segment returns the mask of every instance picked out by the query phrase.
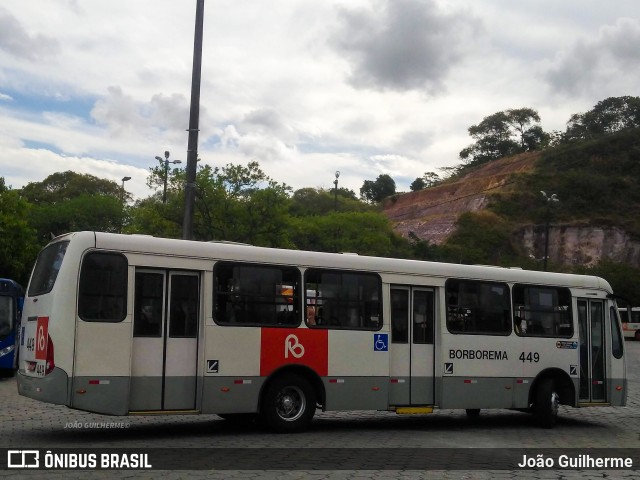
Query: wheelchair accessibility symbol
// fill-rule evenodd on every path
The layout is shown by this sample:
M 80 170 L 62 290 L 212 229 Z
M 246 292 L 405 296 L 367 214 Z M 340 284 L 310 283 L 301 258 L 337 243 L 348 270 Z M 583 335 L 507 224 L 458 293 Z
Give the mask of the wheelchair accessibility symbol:
M 374 334 L 374 351 L 388 351 L 388 334 Z

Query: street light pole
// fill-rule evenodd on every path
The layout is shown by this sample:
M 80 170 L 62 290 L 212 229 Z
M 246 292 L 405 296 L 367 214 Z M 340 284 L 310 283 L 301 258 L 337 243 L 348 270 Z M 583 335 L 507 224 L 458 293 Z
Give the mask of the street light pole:
M 121 201 L 124 201 L 124 183 L 127 181 L 131 180 L 131 177 L 127 176 L 126 176 L 122 178 L 122 192 L 121 197 L 122 195 Z
M 193 222 L 196 187 L 196 180 L 198 153 L 199 113 L 201 78 L 203 34 L 204 0 L 196 0 L 196 9 L 192 77 L 190 111 L 186 175 L 183 226 L 183 239 L 190 240 L 193 238 Z
M 182 160 L 177 160 L 169 161 L 170 151 L 164 151 L 165 158 L 164 161 L 161 157 L 157 156 L 155 158 L 164 165 L 163 191 L 163 204 L 166 203 L 167 196 L 167 192 L 168 172 L 169 164 L 180 164 Z
M 552 194 L 549 196 L 543 191 L 541 191 L 542 196 L 546 200 L 545 229 L 545 245 L 544 252 L 543 265 L 544 271 L 547 271 L 548 258 L 549 242 L 549 231 L 550 225 L 551 207 L 554 203 L 558 203 L 559 201 L 556 194 Z
M 337 201 L 338 183 L 338 179 L 340 175 L 340 172 L 338 171 L 335 172 L 334 189 L 334 211 L 338 212 L 337 211 Z
M 120 233 L 122 233 L 122 229 L 124 221 L 124 205 L 125 199 L 124 201 L 125 196 L 124 183 L 127 181 L 131 180 L 131 176 L 126 176 L 121 179 L 122 181 L 121 201 L 122 207 L 122 215 L 120 227 Z

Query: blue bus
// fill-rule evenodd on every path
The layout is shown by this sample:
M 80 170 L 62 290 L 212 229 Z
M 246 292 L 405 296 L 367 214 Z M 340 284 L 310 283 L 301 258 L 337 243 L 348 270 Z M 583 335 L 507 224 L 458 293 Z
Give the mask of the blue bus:
M 14 376 L 16 363 L 15 359 L 16 349 L 16 337 L 20 322 L 24 299 L 24 288 L 13 280 L 0 278 L 0 377 Z

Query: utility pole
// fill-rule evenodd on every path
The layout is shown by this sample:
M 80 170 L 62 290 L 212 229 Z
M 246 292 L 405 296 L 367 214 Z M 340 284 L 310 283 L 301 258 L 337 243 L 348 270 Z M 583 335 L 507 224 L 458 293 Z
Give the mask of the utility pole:
M 549 196 L 543 191 L 541 191 L 542 196 L 546 200 L 545 229 L 545 242 L 543 264 L 544 271 L 547 271 L 548 256 L 549 244 L 549 235 L 551 212 L 551 206 L 559 202 L 559 200 L 556 194 L 552 194 Z
M 163 176 L 163 192 L 162 201 L 165 205 L 167 198 L 167 188 L 168 176 L 169 164 L 180 164 L 182 160 L 177 160 L 169 161 L 170 151 L 164 151 L 165 158 L 164 160 L 159 156 L 154 157 L 163 165 L 164 178 Z
M 204 0 L 197 0 L 196 13 L 194 43 L 192 78 L 191 98 L 187 158 L 183 228 L 183 239 L 191 240 L 193 237 L 193 216 L 194 212 L 197 160 L 198 152 L 199 112 L 201 77 L 203 30 Z
M 335 172 L 334 189 L 334 211 L 337 212 L 337 203 L 338 185 L 338 179 L 340 175 L 340 174 L 339 170 Z

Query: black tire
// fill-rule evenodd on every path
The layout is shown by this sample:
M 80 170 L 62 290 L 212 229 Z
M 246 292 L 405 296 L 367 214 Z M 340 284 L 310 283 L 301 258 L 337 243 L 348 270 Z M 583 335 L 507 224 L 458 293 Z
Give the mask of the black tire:
M 476 418 L 479 417 L 480 413 L 480 409 L 466 409 L 466 413 L 468 417 Z
M 555 383 L 552 378 L 547 378 L 540 381 L 536 391 L 534 405 L 534 414 L 540 426 L 544 428 L 553 428 L 557 421 L 560 398 L 555 387 Z
M 638 330 L 636 330 L 635 335 L 635 339 L 636 341 L 640 341 L 640 329 Z
M 299 375 L 292 374 L 276 377 L 268 387 L 261 404 L 261 416 L 268 428 L 280 433 L 290 433 L 302 431 L 310 424 L 316 409 L 316 397 L 314 389 L 308 380 Z

